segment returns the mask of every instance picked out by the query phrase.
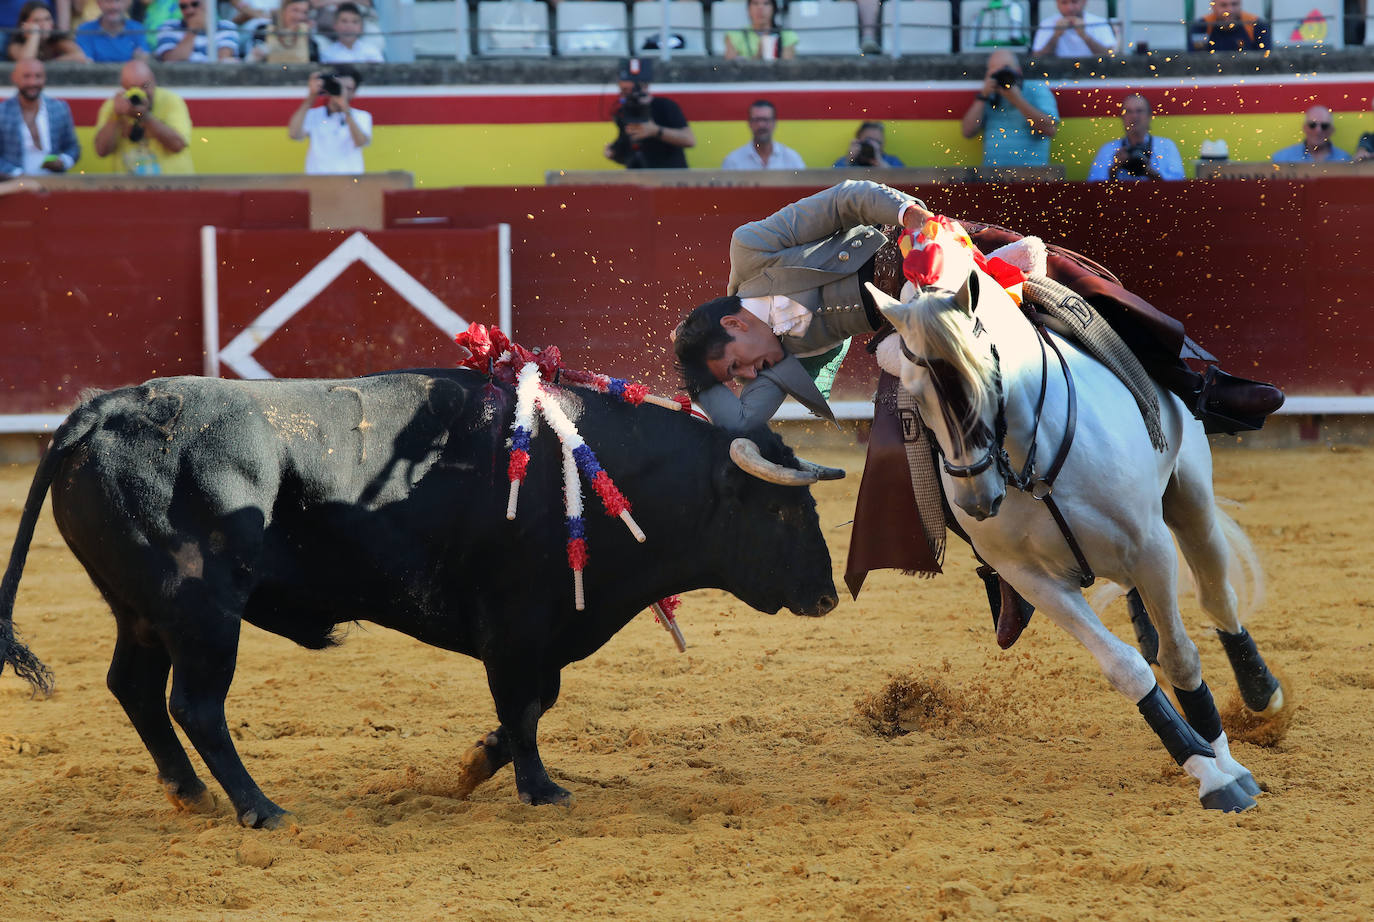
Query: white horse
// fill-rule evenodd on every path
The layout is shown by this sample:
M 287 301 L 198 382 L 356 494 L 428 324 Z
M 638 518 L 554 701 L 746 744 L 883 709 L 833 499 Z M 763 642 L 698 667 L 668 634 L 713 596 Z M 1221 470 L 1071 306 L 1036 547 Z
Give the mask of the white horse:
M 1177 554 L 1170 530 L 1194 574 L 1200 604 L 1217 626 L 1242 686 L 1259 684 L 1245 696 L 1248 707 L 1271 715 L 1281 709 L 1283 694 L 1241 626 L 1235 591 L 1228 579 L 1228 540 L 1246 540 L 1214 503 L 1210 449 L 1202 426 L 1174 395 L 1156 386 L 1165 450 L 1155 450 L 1136 400 L 1112 372 L 1070 342 L 1035 325 L 994 279 L 975 268 L 957 292 L 928 288 L 901 304 L 869 287 L 902 339 L 901 384 L 910 392 L 943 457 L 942 482 L 955 517 L 979 555 L 1031 603 L 1090 650 L 1111 684 L 1137 706 L 1175 760 L 1197 781 L 1203 806 L 1230 812 L 1251 808 L 1260 789 L 1250 772 L 1232 756 L 1213 698 L 1202 678 L 1197 648 L 1185 632 L 1177 605 Z M 1159 637 L 1157 659 L 1184 712 L 1182 717 L 1162 692 L 1145 657 L 1106 629 L 1081 593 L 1095 575 L 1137 589 Z

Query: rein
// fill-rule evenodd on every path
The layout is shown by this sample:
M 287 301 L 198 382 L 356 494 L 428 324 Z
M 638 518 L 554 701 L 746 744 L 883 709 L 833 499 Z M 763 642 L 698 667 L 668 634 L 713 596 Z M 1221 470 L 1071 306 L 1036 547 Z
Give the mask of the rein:
M 999 355 L 994 344 L 991 350 L 995 367 L 994 383 L 997 399 L 994 437 L 982 458 L 968 465 L 950 464 L 934 436 L 930 441 L 940 453 L 942 466 L 948 475 L 955 478 L 970 478 L 981 474 L 995 463 L 1006 485 L 1028 494 L 1033 498 L 1044 503 L 1060 530 L 1080 570 L 1080 586 L 1086 589 L 1095 582 L 1095 575 L 1053 495 L 1053 485 L 1071 449 L 1076 428 L 1077 398 L 1073 376 L 1060 348 L 1045 327 L 1032 321 L 1043 357 L 1040 387 L 1032 420 L 1030 443 L 1022 470 L 1018 472 L 1013 468 L 1005 444 L 1007 433 L 1005 393 L 1003 389 Z M 1065 434 L 1046 473 L 1037 479 L 1034 472 L 1039 427 L 1047 394 L 1049 372 L 1047 344 L 1054 352 L 1062 369 L 1067 389 L 1067 405 Z M 902 353 L 913 364 L 930 369 L 929 361 L 912 353 L 902 338 L 898 337 Z

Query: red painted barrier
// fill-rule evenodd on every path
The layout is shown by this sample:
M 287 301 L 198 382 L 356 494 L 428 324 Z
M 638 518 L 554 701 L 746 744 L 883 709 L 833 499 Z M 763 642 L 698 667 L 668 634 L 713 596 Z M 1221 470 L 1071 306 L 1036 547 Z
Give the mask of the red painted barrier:
M 222 231 L 217 234 L 220 365 L 224 377 L 346 377 L 394 368 L 452 366 L 459 357 L 452 337 L 473 322 L 498 326 L 498 234 L 495 228 L 476 230 L 398 230 L 378 232 Z
M 0 357 L 0 414 L 56 412 L 72 406 L 83 388 L 117 386 L 161 376 L 202 372 L 202 342 L 199 227 L 206 224 L 242 228 L 308 227 L 309 195 L 293 191 L 93 191 L 10 195 L 0 201 Z
M 1356 395 L 1374 392 L 1374 324 L 1365 309 L 1374 271 L 1374 183 L 1357 178 L 1118 184 L 963 185 L 915 189 L 936 211 L 1004 224 L 1075 248 L 1116 270 L 1129 287 L 1184 320 L 1190 333 L 1238 374 L 1272 380 L 1296 395 Z M 309 233 L 306 193 L 232 191 L 15 194 L 0 201 L 0 277 L 6 296 L 0 311 L 0 415 L 61 411 L 87 386 L 107 387 L 203 369 L 199 227 L 294 230 L 291 244 L 225 254 L 221 274 L 247 284 L 243 305 L 226 302 L 222 346 L 250 319 L 237 312 L 266 308 L 346 236 Z M 456 231 L 510 223 L 514 334 L 526 345 L 558 344 L 572 365 L 645 381 L 661 393 L 674 389 L 668 334 L 688 308 L 724 290 L 731 230 L 812 190 L 783 188 L 666 188 L 554 186 L 531 188 L 462 188 L 388 193 L 386 234 L 405 241 L 401 265 L 460 314 L 495 310 L 493 259 Z M 374 270 L 354 265 L 323 292 L 329 306 L 312 303 L 263 348 L 264 364 L 276 373 L 355 374 L 389 364 L 449 363 L 443 343 L 377 280 Z M 872 361 L 856 349 L 835 396 L 860 400 L 873 386 Z
M 1275 381 L 1294 395 L 1353 395 L 1374 390 L 1374 322 L 1363 311 L 1374 276 L 1374 185 L 1357 177 L 1292 181 L 1230 181 L 1167 183 L 966 184 L 913 189 L 935 211 L 1008 226 L 1076 249 L 1113 269 L 1131 289 L 1184 321 L 1189 333 L 1237 374 Z M 388 193 L 388 226 L 419 217 L 461 226 L 511 222 L 517 335 L 524 341 L 558 343 L 590 365 L 666 388 L 674 384 L 667 334 L 691 306 L 723 292 L 728 273 L 727 244 L 732 230 L 814 190 L 795 188 L 666 188 L 557 186 L 513 189 L 471 188 Z M 835 389 L 838 398 L 857 399 L 870 395 L 875 374 L 869 357 L 855 349 Z

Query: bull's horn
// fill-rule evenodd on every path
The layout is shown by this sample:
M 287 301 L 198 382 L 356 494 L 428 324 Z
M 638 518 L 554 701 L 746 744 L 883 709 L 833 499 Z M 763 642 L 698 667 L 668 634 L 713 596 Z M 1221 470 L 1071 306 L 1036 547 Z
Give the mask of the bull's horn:
M 798 457 L 796 461 L 801 470 L 817 474 L 819 480 L 825 481 L 843 479 L 846 475 L 846 471 L 842 469 L 832 468 Z
M 730 449 L 730 457 L 737 466 L 746 472 L 766 482 L 789 486 L 806 486 L 816 483 L 821 477 L 816 471 L 805 471 L 787 467 L 765 459 L 761 454 L 758 447 L 752 440 L 740 437 L 733 440 Z

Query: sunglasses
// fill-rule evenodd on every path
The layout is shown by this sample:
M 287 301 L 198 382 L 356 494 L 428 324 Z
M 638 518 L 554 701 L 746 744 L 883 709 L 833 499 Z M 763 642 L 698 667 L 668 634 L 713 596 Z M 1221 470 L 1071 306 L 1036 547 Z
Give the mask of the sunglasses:
M 1316 129 L 1326 131 L 1331 130 L 1333 126 L 1333 123 L 1329 121 L 1324 122 L 1312 121 L 1308 121 L 1305 126 L 1310 129 Z
M 183 11 L 192 10 L 199 8 L 201 4 L 198 0 L 195 2 L 182 3 L 178 4 L 179 8 Z

